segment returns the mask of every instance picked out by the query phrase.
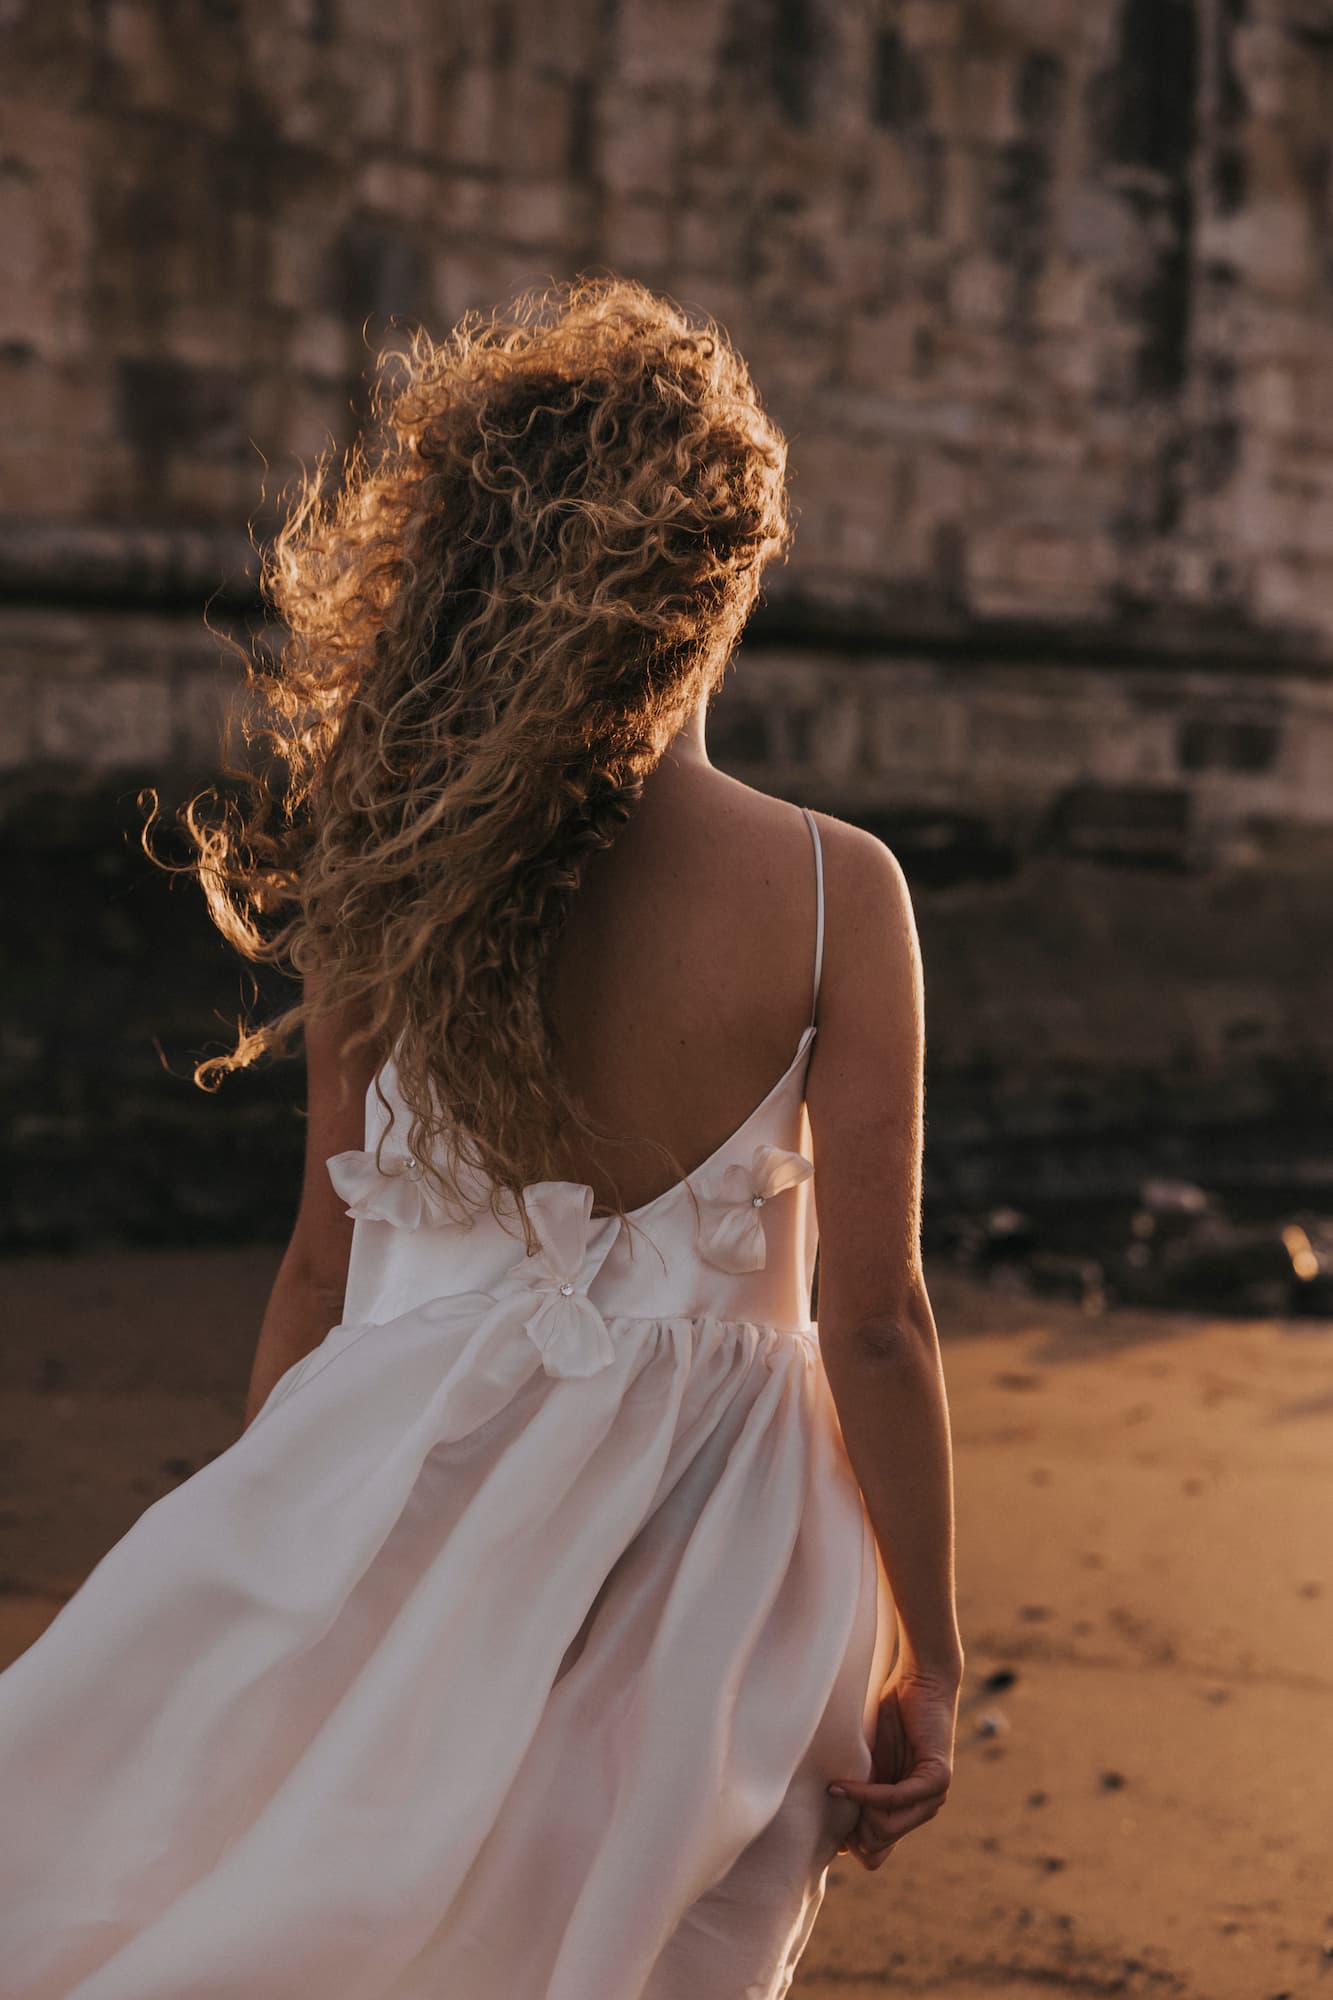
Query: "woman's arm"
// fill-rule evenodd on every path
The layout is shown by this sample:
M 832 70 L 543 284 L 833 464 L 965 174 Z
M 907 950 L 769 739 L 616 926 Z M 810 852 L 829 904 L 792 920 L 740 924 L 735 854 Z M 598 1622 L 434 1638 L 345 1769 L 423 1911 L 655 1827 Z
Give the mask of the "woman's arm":
M 337 1152 L 360 1149 L 364 1143 L 365 1097 L 378 1060 L 371 1046 L 358 1047 L 346 1061 L 339 1053 L 350 1027 L 345 1018 L 324 1016 L 309 1021 L 305 1036 L 307 1079 L 307 1129 L 302 1192 L 296 1221 L 262 1320 L 246 1403 L 245 1428 L 254 1420 L 277 1382 L 295 1362 L 320 1343 L 342 1314 L 353 1225 L 329 1179 L 325 1162 Z
M 902 1664 L 908 1672 L 946 1684 L 961 1680 L 963 1653 L 955 1609 L 953 1484 L 950 1429 L 938 1340 L 920 1259 L 921 1175 L 924 1122 L 924 1008 L 921 958 L 910 898 L 899 864 L 879 840 L 844 823 L 824 818 L 828 909 L 826 967 L 807 1092 L 815 1161 L 820 1241 L 818 1312 L 820 1347 L 847 1449 L 877 1539 L 900 1619 Z

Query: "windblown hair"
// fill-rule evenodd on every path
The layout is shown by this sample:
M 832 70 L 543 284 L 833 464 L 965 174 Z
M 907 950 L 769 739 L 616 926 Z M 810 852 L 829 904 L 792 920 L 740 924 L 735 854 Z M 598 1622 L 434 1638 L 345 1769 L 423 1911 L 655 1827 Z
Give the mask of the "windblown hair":
M 554 1177 L 570 1131 L 606 1141 L 559 1075 L 546 1004 L 547 964 L 590 852 L 612 844 L 673 734 L 720 682 L 758 595 L 764 565 L 790 545 L 785 440 L 762 408 L 745 364 L 719 326 L 624 278 L 581 278 L 520 297 L 488 320 L 470 312 L 441 343 L 418 331 L 405 354 L 379 356 L 366 431 L 346 452 L 336 485 L 322 456 L 263 555 L 262 584 L 286 631 L 280 643 L 247 654 L 249 774 L 238 795 L 201 794 L 181 816 L 215 924 L 243 955 L 306 977 L 305 998 L 273 1020 L 239 1028 L 235 1048 L 196 1066 L 204 1088 L 288 1043 L 315 1011 L 359 1024 L 346 1038 L 392 1056 L 410 1124 L 404 1143 L 454 1213 L 470 1173 L 521 1201 L 525 1184 Z

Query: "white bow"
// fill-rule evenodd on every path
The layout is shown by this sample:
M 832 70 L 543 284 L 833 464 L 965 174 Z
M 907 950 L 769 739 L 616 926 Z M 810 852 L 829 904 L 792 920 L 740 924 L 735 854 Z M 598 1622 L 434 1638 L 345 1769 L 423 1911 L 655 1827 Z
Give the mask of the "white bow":
M 346 1213 L 354 1219 L 379 1220 L 407 1230 L 438 1224 L 445 1215 L 418 1162 L 409 1155 L 386 1153 L 383 1166 L 377 1165 L 374 1151 L 349 1151 L 331 1157 L 325 1162 L 334 1190 L 348 1203 Z
M 755 1147 L 749 1163 L 734 1162 L 691 1182 L 700 1203 L 697 1243 L 699 1254 L 716 1269 L 739 1274 L 764 1268 L 768 1243 L 761 1218 L 766 1201 L 807 1179 L 814 1173 L 813 1162 L 800 1153 L 762 1144 Z
M 604 1317 L 587 1296 L 587 1289 L 600 1270 L 619 1230 L 618 1218 L 598 1218 L 605 1226 L 601 1242 L 589 1250 L 593 1190 L 590 1185 L 552 1181 L 531 1184 L 524 1191 L 525 1204 L 538 1238 L 538 1248 L 511 1267 L 509 1275 L 523 1278 L 538 1300 L 521 1322 L 539 1351 L 547 1373 L 554 1376 L 590 1376 L 615 1360 L 615 1349 Z

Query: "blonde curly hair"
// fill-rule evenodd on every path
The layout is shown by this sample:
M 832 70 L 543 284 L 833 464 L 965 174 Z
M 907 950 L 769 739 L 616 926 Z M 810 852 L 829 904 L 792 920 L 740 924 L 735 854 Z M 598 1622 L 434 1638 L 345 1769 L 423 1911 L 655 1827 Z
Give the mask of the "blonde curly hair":
M 267 1023 L 239 1026 L 234 1048 L 195 1067 L 204 1088 L 288 1043 L 311 1011 L 359 1021 L 344 1048 L 368 1041 L 393 1064 L 410 1123 L 405 1142 L 448 1212 L 465 1213 L 464 1177 L 480 1173 L 494 1207 L 507 1191 L 527 1223 L 523 1187 L 557 1173 L 570 1132 L 610 1144 L 559 1075 L 545 998 L 548 962 L 589 853 L 612 844 L 672 736 L 719 684 L 757 597 L 765 564 L 790 546 L 785 439 L 764 411 L 745 364 L 719 325 L 625 278 L 581 278 L 521 295 L 487 320 L 469 312 L 441 343 L 419 330 L 405 353 L 379 355 L 366 434 L 346 451 L 335 491 L 322 456 L 263 556 L 262 584 L 286 629 L 282 643 L 246 654 L 248 763 L 240 793 L 205 792 L 182 812 L 191 861 L 219 930 L 245 956 L 307 977 L 305 998 Z

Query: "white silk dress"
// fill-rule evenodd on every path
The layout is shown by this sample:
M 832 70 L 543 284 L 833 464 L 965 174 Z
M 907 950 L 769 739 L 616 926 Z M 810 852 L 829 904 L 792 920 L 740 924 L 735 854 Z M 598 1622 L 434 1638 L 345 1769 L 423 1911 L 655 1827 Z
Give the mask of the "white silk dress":
M 526 1190 L 541 1248 L 527 1255 L 515 1212 L 446 1221 L 401 1149 L 402 1111 L 375 1166 L 385 1110 L 371 1087 L 364 1151 L 335 1157 L 328 1169 L 356 1219 L 343 1321 L 283 1376 L 237 1442 L 143 1514 L 0 1682 L 0 1959 L 5 2000 L 775 2000 L 787 1993 L 856 1807 L 825 1792 L 832 1777 L 868 1777 L 876 1697 L 891 1664 L 895 1611 L 828 1388 L 810 1308 L 816 1230 L 803 1084 L 815 1030 L 814 1008 L 789 1066 L 734 1134 L 694 1174 L 629 1217 L 591 1218 L 591 1188 L 551 1181 Z M 815 998 L 822 958 L 823 888 L 817 825 L 808 814 L 818 874 Z

